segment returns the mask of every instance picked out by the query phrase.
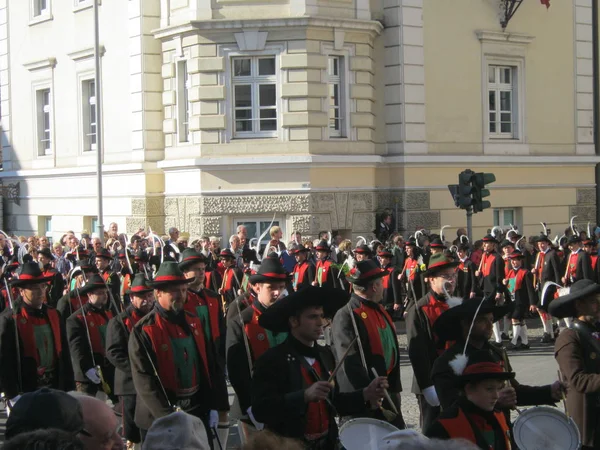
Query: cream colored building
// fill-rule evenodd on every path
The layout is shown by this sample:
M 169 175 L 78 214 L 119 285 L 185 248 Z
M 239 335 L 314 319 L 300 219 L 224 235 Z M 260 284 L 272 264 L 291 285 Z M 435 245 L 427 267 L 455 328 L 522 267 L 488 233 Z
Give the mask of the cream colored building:
M 368 235 L 375 227 L 375 213 L 398 204 L 400 229 L 408 233 L 419 227 L 464 226 L 464 212 L 455 208 L 447 188 L 464 168 L 495 173 L 497 180 L 491 187 L 493 208 L 474 216 L 475 237 L 496 223 L 516 223 L 528 234 L 539 233 L 543 219 L 556 234 L 576 214 L 580 227 L 596 220 L 594 165 L 599 162 L 593 145 L 592 18 L 591 0 L 553 1 L 549 10 L 535 1 L 524 2 L 503 32 L 499 18 L 499 0 L 334 0 L 275 0 L 267 2 L 240 0 L 142 0 L 101 0 L 101 24 L 103 93 L 105 225 L 114 220 L 131 233 L 141 226 L 161 231 L 173 225 L 189 233 L 229 236 L 241 222 L 257 230 L 275 219 L 288 236 L 293 229 L 312 236 L 321 230 L 338 230 L 347 236 Z M 21 181 L 21 206 L 6 204 L 5 227 L 19 233 L 37 231 L 58 234 L 69 229 L 89 228 L 96 212 L 94 171 L 95 151 L 91 138 L 89 80 L 93 73 L 91 0 L 0 1 L 0 72 L 5 184 Z

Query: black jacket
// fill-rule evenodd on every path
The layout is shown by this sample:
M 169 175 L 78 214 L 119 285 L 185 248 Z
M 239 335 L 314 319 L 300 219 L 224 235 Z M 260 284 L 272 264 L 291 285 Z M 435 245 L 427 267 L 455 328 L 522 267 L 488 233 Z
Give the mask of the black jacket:
M 309 387 L 303 378 L 301 358 L 305 356 L 316 358 L 321 368 L 321 380 L 327 381 L 328 375 L 335 367 L 335 361 L 329 347 L 316 344 L 309 349 L 290 336 L 284 343 L 270 349 L 257 360 L 252 383 L 252 412 L 256 419 L 265 424 L 266 428 L 281 436 L 303 440 L 306 423 L 307 404 L 304 399 L 304 391 Z M 340 393 L 337 383 L 330 400 L 339 415 L 352 415 L 359 414 L 366 409 L 362 389 L 346 393 Z M 338 433 L 334 412 L 329 405 L 329 430 L 328 441 L 335 444 Z
M 500 291 L 502 288 L 502 283 L 505 273 L 505 261 L 499 253 L 493 252 L 495 258 L 491 265 L 488 276 L 479 275 L 481 280 L 481 287 L 485 295 Z M 483 263 L 481 266 L 481 270 L 483 273 Z M 485 252 L 482 256 L 482 259 L 485 255 Z
M 472 293 L 477 293 L 479 289 L 475 275 L 477 268 L 471 260 L 467 258 L 464 263 L 462 269 L 458 268 L 458 275 L 457 288 L 456 295 L 460 297 L 464 300 L 469 299 Z
M 23 392 L 31 392 L 38 389 L 37 363 L 34 358 L 26 357 L 24 353 L 23 340 L 20 333 L 18 344 L 19 354 L 17 348 L 15 328 L 15 317 L 11 309 L 6 309 L 0 316 L 0 385 L 7 398 L 12 398 Z M 65 330 L 61 323 L 60 329 L 61 335 L 61 354 L 56 363 L 56 374 L 53 378 L 52 387 L 56 389 L 67 391 L 74 388 L 73 375 Z M 28 316 L 48 317 L 49 307 L 44 304 L 40 310 L 28 309 Z M 26 307 L 24 303 L 20 302 L 15 305 L 15 315 L 20 315 L 22 309 Z M 21 381 L 19 384 L 17 367 L 18 355 L 20 355 L 21 367 Z

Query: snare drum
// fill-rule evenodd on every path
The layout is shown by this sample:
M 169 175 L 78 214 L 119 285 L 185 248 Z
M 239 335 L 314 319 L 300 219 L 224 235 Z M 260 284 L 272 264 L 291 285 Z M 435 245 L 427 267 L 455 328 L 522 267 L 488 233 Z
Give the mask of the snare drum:
M 555 408 L 544 406 L 540 406 L 530 408 L 520 413 L 513 426 L 513 437 L 519 449 L 524 450 L 536 450 L 540 449 L 549 450 L 578 450 L 581 445 L 581 440 L 578 428 L 572 419 L 568 417 L 561 411 Z
M 356 418 L 346 422 L 340 427 L 339 434 L 339 438 L 344 450 L 375 450 L 379 449 L 383 439 L 391 433 L 399 431 L 396 427 L 386 422 L 370 418 Z

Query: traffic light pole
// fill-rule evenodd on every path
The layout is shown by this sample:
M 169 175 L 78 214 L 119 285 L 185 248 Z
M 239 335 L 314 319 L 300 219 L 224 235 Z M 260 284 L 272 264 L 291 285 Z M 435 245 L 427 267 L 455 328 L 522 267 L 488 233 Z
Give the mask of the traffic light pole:
M 468 238 L 470 243 L 472 243 L 472 222 L 473 210 L 472 206 L 470 206 L 466 208 L 467 226 L 467 236 Z

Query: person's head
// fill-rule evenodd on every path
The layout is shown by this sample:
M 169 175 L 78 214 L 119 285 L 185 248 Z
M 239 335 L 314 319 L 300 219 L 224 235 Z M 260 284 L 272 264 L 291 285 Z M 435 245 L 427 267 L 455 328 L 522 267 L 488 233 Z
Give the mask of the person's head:
M 177 411 L 162 417 L 153 422 L 142 445 L 142 450 L 172 450 L 181 449 L 210 450 L 209 438 L 204 425 L 200 419 L 190 414 L 181 411 Z
M 546 252 L 549 247 L 550 244 L 548 240 L 546 239 L 541 239 L 537 241 L 537 244 L 538 250 L 542 252 Z
M 86 431 L 89 436 L 85 435 L 80 435 L 86 450 L 123 450 L 124 446 L 120 434 L 120 424 L 111 408 L 105 402 L 93 397 L 76 393 L 72 395 L 80 402 L 83 413 L 83 417 Z
M 104 307 L 108 301 L 108 293 L 106 287 L 99 287 L 93 290 L 92 290 L 87 293 L 90 304 L 98 308 Z
M 513 270 L 519 270 L 523 265 L 523 259 L 524 259 L 523 255 L 518 252 L 512 252 L 509 257 L 510 263 Z
M 117 234 L 118 236 L 118 225 L 116 222 L 112 222 L 109 226 L 109 233 L 116 236 Z
M 235 258 L 231 255 L 230 254 L 224 255 L 224 251 L 221 252 L 220 260 L 222 264 L 225 268 L 229 268 L 233 266 L 235 262 Z
M 483 241 L 482 247 L 484 252 L 489 253 L 493 252 L 495 250 L 496 246 L 496 242 L 492 241 Z
M 64 253 L 64 251 L 63 246 L 59 243 L 55 243 L 52 247 L 55 255 L 58 257 L 61 257 Z
M 465 339 L 469 334 L 469 330 L 471 330 L 470 340 L 477 342 L 487 342 L 491 337 L 493 330 L 493 325 L 494 317 L 493 313 L 486 313 L 484 314 L 478 314 L 474 321 L 472 316 L 464 318 L 460 320 L 463 338 Z
M 229 242 L 230 244 L 230 246 L 233 251 L 237 251 L 240 247 L 240 240 L 236 233 L 235 235 L 230 236 Z
M 575 305 L 576 317 L 581 318 L 587 321 L 597 320 L 599 318 L 600 304 L 600 295 L 596 294 L 579 299 L 575 300 Z
M 154 288 L 154 295 L 158 303 L 163 309 L 177 313 L 183 310 L 184 303 L 187 297 L 187 290 L 189 283 L 194 280 L 186 277 L 179 267 L 177 263 L 173 261 L 165 261 L 160 266 L 153 281 L 149 284 Z
M 569 241 L 568 246 L 569 250 L 572 252 L 577 252 L 581 247 L 581 243 L 578 241 Z
M 51 253 L 48 248 L 44 247 L 39 253 L 38 251 L 38 261 L 43 265 L 41 266 L 46 267 L 50 265 L 53 259 Z
M 308 253 L 307 251 L 303 251 L 302 248 L 294 253 L 294 256 L 297 263 L 302 263 L 307 260 Z
M 172 241 L 176 242 L 179 237 L 179 230 L 175 227 L 170 227 L 168 230 L 169 237 Z
M 213 251 L 217 251 L 220 247 L 220 240 L 218 237 L 214 236 L 213 236 L 211 237 L 210 238 L 210 249 Z
M 462 245 L 458 245 L 457 248 L 456 252 L 458 257 L 462 260 L 464 260 L 468 255 L 468 248 L 466 245 L 460 244 Z
M 317 250 L 316 253 L 316 255 L 318 259 L 323 261 L 327 259 L 329 256 L 330 252 L 323 250 Z
M 102 247 L 102 243 L 99 237 L 93 237 L 91 242 L 94 252 L 98 252 Z
M 96 256 L 95 260 L 96 266 L 98 270 L 103 271 L 109 267 L 110 263 L 110 259 L 103 257 Z
M 269 281 L 271 282 L 254 283 L 254 290 L 257 295 L 258 300 L 265 306 L 269 306 L 277 301 L 282 294 L 286 291 L 286 281 Z
M 194 281 L 189 284 L 189 288 L 196 290 L 200 289 L 203 285 L 206 277 L 206 265 L 205 261 L 199 261 L 186 265 L 182 270 L 184 274 L 187 279 L 193 279 Z
M 392 215 L 388 213 L 385 213 L 382 218 L 382 220 L 385 224 L 390 225 L 391 225 L 392 221 Z
M 49 429 L 41 429 L 18 435 L 4 443 L 2 450 L 86 450 L 82 441 L 76 434 L 71 433 L 55 428 Z
M 240 239 L 246 240 L 247 238 L 247 230 L 245 226 L 243 225 L 238 225 L 236 231 L 236 233 Z
M 325 322 L 323 307 L 319 306 L 311 306 L 297 312 L 296 314 L 289 319 L 290 325 L 290 333 L 300 341 L 303 342 L 314 342 L 318 340 L 322 333 Z
M 152 308 L 154 304 L 154 293 L 148 281 L 143 273 L 138 273 L 134 277 L 128 292 L 130 297 L 131 304 L 143 314 L 147 314 Z
M 448 294 L 452 295 L 457 284 L 457 277 L 458 275 L 456 269 L 457 263 L 448 258 L 443 254 L 439 254 L 437 255 L 432 255 L 430 258 L 428 270 L 424 274 L 429 281 L 431 290 L 437 294 Z
M 489 412 L 493 411 L 499 397 L 499 393 L 505 386 L 505 381 L 491 378 L 469 383 L 464 386 L 464 394 L 467 399 L 481 409 Z
M 270 236 L 272 240 L 279 240 L 283 237 L 283 233 L 280 227 L 278 226 L 272 226 L 269 232 Z
M 48 282 L 52 277 L 44 277 L 41 272 L 39 265 L 33 262 L 29 262 L 22 265 L 18 274 L 19 278 L 11 280 L 11 285 L 17 288 L 21 297 L 26 304 L 36 309 L 41 308 L 46 298 L 46 293 L 49 286 Z
M 515 249 L 514 245 L 506 243 L 505 244 L 502 249 L 503 253 L 503 256 L 506 258 L 515 251 Z
M 79 242 L 75 235 L 73 234 L 72 234 L 68 236 L 68 244 L 69 248 L 74 249 L 78 246 Z
M 408 240 L 405 244 L 405 250 L 407 257 L 412 258 L 414 258 L 416 255 L 415 246 L 413 242 L 408 242 Z
M 39 247 L 42 248 L 49 248 L 50 244 L 49 243 L 48 237 L 44 236 L 40 236 L 39 241 Z
M 365 285 L 361 285 L 353 284 L 353 291 L 358 295 L 368 300 L 373 302 L 378 303 L 382 300 L 383 294 L 383 283 L 381 278 L 378 278 L 369 283 Z
M 314 248 L 314 244 L 312 240 L 308 239 L 303 242 L 304 247 L 310 250 L 312 250 Z

